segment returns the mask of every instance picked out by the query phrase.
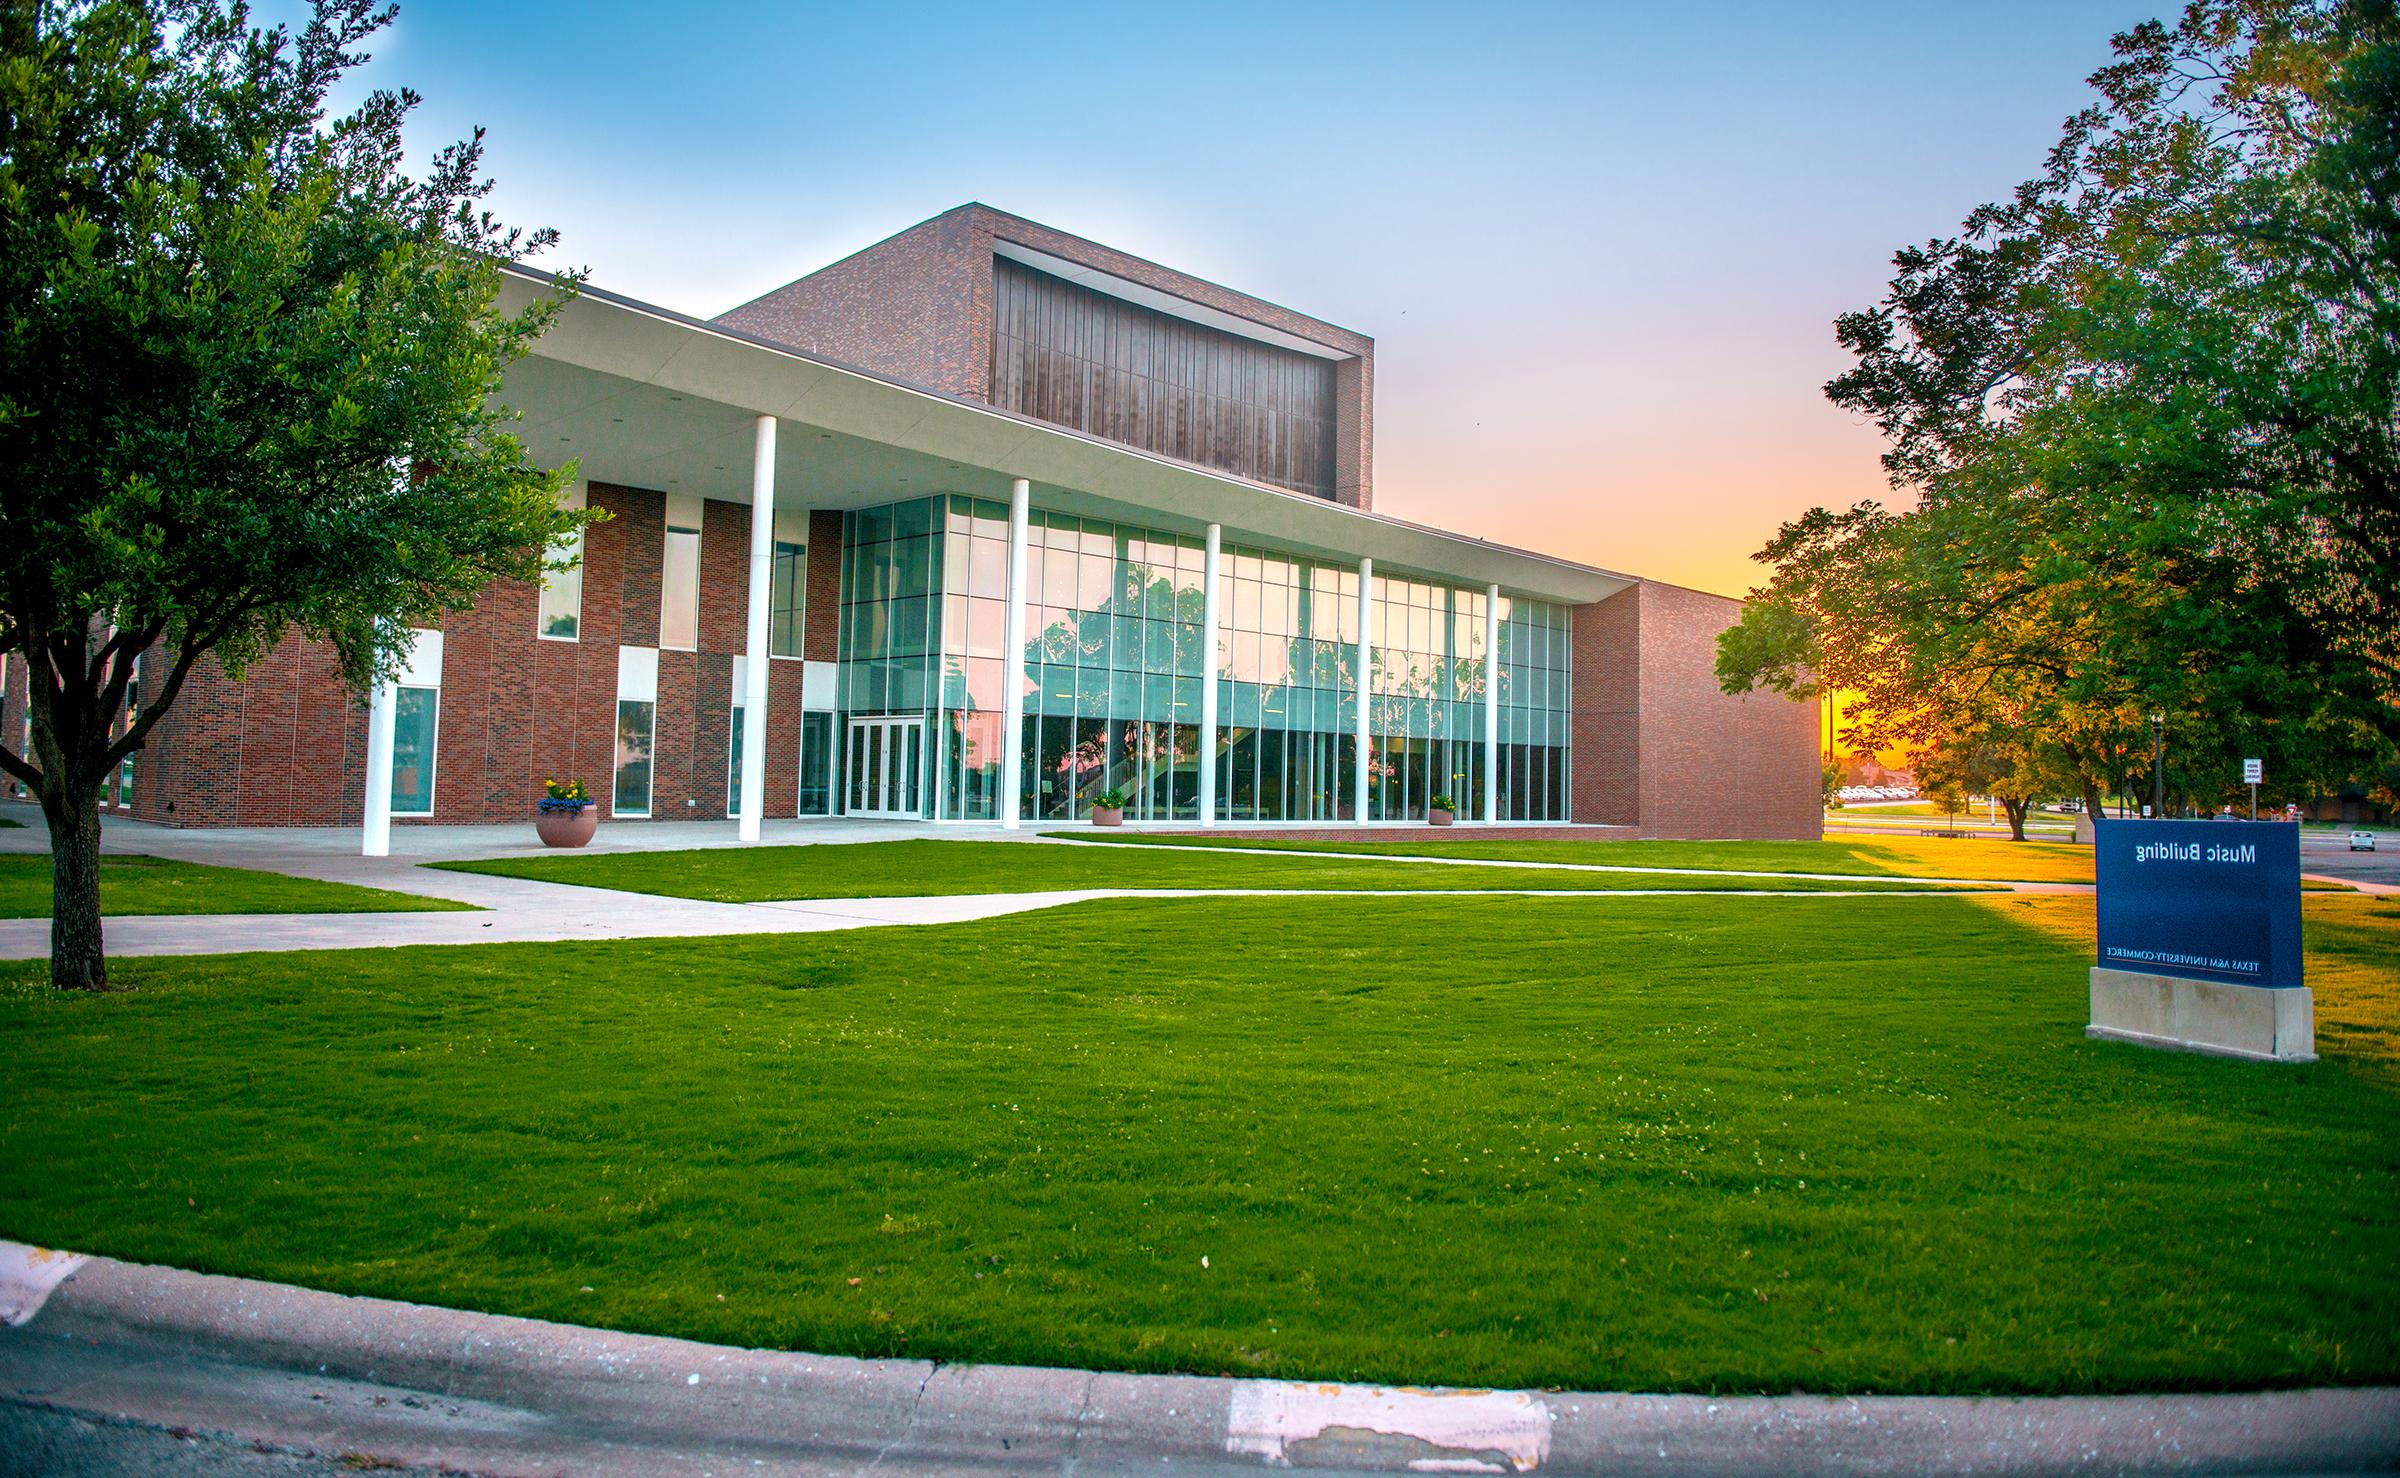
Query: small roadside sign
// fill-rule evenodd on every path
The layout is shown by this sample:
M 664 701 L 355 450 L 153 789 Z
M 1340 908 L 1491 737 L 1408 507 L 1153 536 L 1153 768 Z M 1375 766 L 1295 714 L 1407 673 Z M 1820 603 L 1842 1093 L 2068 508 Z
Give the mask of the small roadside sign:
M 2258 758 L 2245 758 L 2243 762 L 2243 783 L 2251 785 L 2263 784 L 2263 761 Z

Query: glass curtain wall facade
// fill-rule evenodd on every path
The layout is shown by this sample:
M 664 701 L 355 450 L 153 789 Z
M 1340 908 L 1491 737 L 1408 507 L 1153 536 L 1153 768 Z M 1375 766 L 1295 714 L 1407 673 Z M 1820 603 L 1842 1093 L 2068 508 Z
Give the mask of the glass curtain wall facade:
M 1219 730 L 1216 754 L 1203 757 L 1199 724 L 1205 655 L 1203 543 L 1196 537 L 1034 509 L 1029 516 L 1021 817 L 1062 822 L 1087 817 L 1095 795 L 1119 789 L 1133 820 L 1198 820 L 1200 765 L 1217 765 L 1217 816 L 1228 821 L 1354 821 L 1358 571 L 1261 550 L 1229 547 L 1220 555 Z M 939 783 L 928 788 L 924 814 L 944 819 L 995 819 L 1000 797 L 1009 525 L 1005 504 L 950 495 L 847 514 L 843 550 L 840 697 L 845 716 L 923 715 Z M 1481 815 L 1486 670 L 1500 680 L 1500 818 L 1563 821 L 1567 813 L 1568 615 L 1563 606 L 1502 598 L 1498 663 L 1484 653 L 1485 592 L 1382 576 L 1373 581 L 1368 819 L 1422 819 L 1434 794 L 1449 794 L 1467 818 Z
M 1497 820 L 1562 821 L 1570 819 L 1570 611 L 1559 604 L 1501 597 L 1497 672 L 1500 680 Z

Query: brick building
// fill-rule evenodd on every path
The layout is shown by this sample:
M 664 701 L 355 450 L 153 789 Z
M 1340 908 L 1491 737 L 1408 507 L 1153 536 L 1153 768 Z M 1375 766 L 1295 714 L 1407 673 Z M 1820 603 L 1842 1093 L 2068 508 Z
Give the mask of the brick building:
M 324 647 L 288 640 L 238 683 L 204 668 L 111 793 L 136 818 L 201 826 L 378 824 L 366 777 L 388 763 L 390 816 L 438 823 L 526 819 L 545 777 L 585 778 L 609 820 L 863 815 L 944 821 L 1074 821 L 1114 789 L 1137 821 L 1349 823 L 1414 820 L 1445 795 L 1466 823 L 1608 822 L 1660 835 L 1816 837 L 1820 820 L 1816 710 L 1770 695 L 1726 697 L 1713 682 L 1714 640 L 1739 603 L 1387 518 L 1373 511 L 1372 339 L 978 204 L 928 221 L 708 322 L 587 288 L 509 379 L 506 396 L 536 457 L 580 472 L 571 496 L 611 515 L 583 536 L 580 569 L 542 584 L 504 583 L 418 637 L 409 672 L 367 705 L 345 693 Z M 0 731 L 22 738 L 22 669 L 7 674 Z M 509 281 L 512 307 L 542 286 L 526 274 Z

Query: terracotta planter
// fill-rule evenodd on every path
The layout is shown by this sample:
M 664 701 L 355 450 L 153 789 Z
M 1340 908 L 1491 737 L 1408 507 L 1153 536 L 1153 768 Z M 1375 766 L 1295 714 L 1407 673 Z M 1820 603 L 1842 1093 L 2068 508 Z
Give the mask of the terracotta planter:
M 1123 812 L 1121 808 L 1109 808 L 1094 806 L 1091 811 L 1091 820 L 1096 827 L 1114 828 L 1121 827 L 1123 823 Z
M 538 837 L 544 845 L 555 848 L 580 848 L 589 843 L 596 833 L 597 821 L 596 803 L 569 810 L 544 810 L 537 813 L 536 827 Z
M 1429 811 L 1427 818 L 1430 825 L 1438 827 L 1447 827 L 1454 824 L 1454 813 L 1448 810 L 1434 809 Z

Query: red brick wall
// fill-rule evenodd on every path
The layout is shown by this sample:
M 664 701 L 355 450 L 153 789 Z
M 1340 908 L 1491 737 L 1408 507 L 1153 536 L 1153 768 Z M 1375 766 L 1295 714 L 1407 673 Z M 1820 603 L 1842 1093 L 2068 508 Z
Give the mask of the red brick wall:
M 716 323 L 885 376 L 957 396 L 988 399 L 989 339 L 976 340 L 978 263 L 973 253 L 971 217 L 954 210 L 920 224 L 724 314 Z M 988 250 L 981 264 L 983 323 L 989 325 Z
M 538 586 L 507 580 L 488 587 L 474 607 L 445 618 L 434 823 L 513 821 L 528 817 L 545 778 L 580 778 L 601 798 L 613 784 L 618 645 L 655 645 L 658 631 L 665 503 L 658 492 L 593 483 L 589 503 L 613 515 L 586 531 L 580 639 L 565 642 L 538 638 Z M 328 645 L 285 639 L 238 684 L 203 661 L 138 763 L 135 815 L 178 825 L 353 825 L 362 817 L 366 708 L 343 690 Z M 726 814 L 733 667 L 746 643 L 748 508 L 712 500 L 703 506 L 700 652 L 661 652 L 652 810 L 656 819 L 718 819 Z M 770 662 L 770 738 L 766 784 L 768 815 L 793 815 L 796 795 L 802 668 L 794 661 Z
M 1740 618 L 1740 601 L 1645 581 L 1574 613 L 1575 731 L 1575 817 L 1578 821 L 1639 826 L 1645 835 L 1668 837 L 1818 838 L 1822 830 L 1816 709 L 1769 692 L 1732 696 L 1719 690 L 1714 669 L 1717 634 Z
M 974 203 L 944 213 L 720 316 L 715 322 L 740 331 L 951 395 L 990 403 L 993 320 L 991 264 L 995 241 L 1011 242 L 1306 339 L 1349 357 L 1337 364 L 1335 502 L 1365 508 L 1372 507 L 1374 342 L 1363 335 L 1067 233 Z
M 1600 602 L 1574 609 L 1571 622 L 1573 820 L 1586 824 L 1640 825 L 1640 589 L 1638 585 Z
M 331 646 L 290 637 L 280 643 L 235 683 L 212 656 L 196 663 L 177 699 L 136 761 L 135 817 L 180 825 L 227 826 L 331 825 L 359 819 L 366 731 L 366 707 L 351 698 L 338 673 Z
M 813 510 L 809 516 L 805 569 L 806 591 L 804 617 L 803 652 L 808 661 L 837 662 L 839 645 L 839 607 L 843 517 L 839 510 Z
M 28 669 L 22 654 L 12 653 L 5 658 L 5 681 L 0 683 L 0 745 L 28 760 L 24 725 L 29 703 Z M 0 795 L 14 796 L 30 793 L 16 778 L 0 771 Z

